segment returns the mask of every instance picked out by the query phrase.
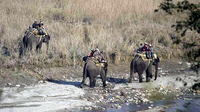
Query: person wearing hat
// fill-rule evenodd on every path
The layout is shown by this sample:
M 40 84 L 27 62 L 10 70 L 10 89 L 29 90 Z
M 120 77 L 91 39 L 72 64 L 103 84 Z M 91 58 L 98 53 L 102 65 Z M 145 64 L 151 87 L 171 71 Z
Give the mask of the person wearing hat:
M 143 48 L 142 46 L 142 51 L 147 51 L 147 47 L 148 47 L 146 42 L 145 41 Z
M 89 57 L 93 57 L 99 61 L 100 62 L 104 61 L 105 62 L 106 62 L 103 55 L 103 51 L 101 51 L 97 48 L 93 49 L 91 49 L 91 53 L 87 56 Z
M 142 52 L 143 44 L 141 42 L 138 50 L 138 53 Z
M 39 35 L 46 35 L 46 31 L 44 27 L 44 23 L 42 22 L 40 22 L 39 25 L 39 30 L 38 28 L 39 32 Z
M 93 55 L 95 51 L 94 49 L 91 49 L 91 53 L 87 56 L 89 57 L 93 57 Z
M 32 28 L 34 28 L 38 29 L 39 26 L 37 21 L 36 19 L 32 25 Z
M 154 55 L 153 57 L 154 53 L 154 52 L 151 44 L 148 44 L 147 48 L 148 49 L 146 50 L 151 52 L 151 56 L 153 59 Z

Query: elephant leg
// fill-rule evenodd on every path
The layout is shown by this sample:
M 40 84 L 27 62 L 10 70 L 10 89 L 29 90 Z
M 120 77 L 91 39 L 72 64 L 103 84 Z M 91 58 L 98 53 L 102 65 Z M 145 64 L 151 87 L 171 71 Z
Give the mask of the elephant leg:
M 143 82 L 142 78 L 142 74 L 139 74 L 139 82 L 142 83 Z
M 106 87 L 107 86 L 106 81 L 106 75 L 105 71 L 102 71 L 101 76 L 102 81 L 103 83 L 103 87 Z
M 49 42 L 47 42 L 46 45 L 47 47 L 46 52 L 48 55 L 49 43 Z
M 103 80 L 102 78 L 103 86 L 104 87 L 108 86 L 107 85 L 106 82 L 106 78 L 104 78 Z
M 150 81 L 152 77 L 152 70 L 153 72 L 152 67 L 152 61 L 146 71 L 146 82 L 150 82 Z
M 133 74 L 133 70 L 131 68 L 130 71 L 130 77 L 128 83 L 132 83 L 132 79 L 134 78 Z
M 142 72 L 138 72 L 139 80 L 140 83 L 144 82 L 143 81 Z
M 40 53 L 41 52 L 42 42 L 40 42 L 36 47 L 36 52 L 38 53 L 39 52 Z
M 106 81 L 106 77 L 104 76 L 102 77 L 103 87 L 106 87 L 107 86 Z
M 151 73 L 147 70 L 146 71 L 146 82 L 150 82 L 150 81 L 152 77 L 153 76 L 149 74 Z
M 90 77 L 90 87 L 92 87 L 93 89 L 94 85 L 94 78 L 92 77 Z
M 93 80 L 93 84 L 95 87 L 96 83 L 96 78 L 94 78 Z
M 32 43 L 30 43 L 29 47 L 29 51 L 32 51 Z

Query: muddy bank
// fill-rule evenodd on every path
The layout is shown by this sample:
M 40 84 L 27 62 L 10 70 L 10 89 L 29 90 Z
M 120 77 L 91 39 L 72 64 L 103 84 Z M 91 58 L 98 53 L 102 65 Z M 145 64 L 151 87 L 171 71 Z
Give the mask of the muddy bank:
M 29 82 L 26 86 L 19 83 L 7 85 L 3 88 L 3 92 L 1 102 L 0 111 L 20 111 L 24 109 L 28 109 L 28 111 L 62 111 L 105 111 L 141 111 L 148 110 L 146 111 L 160 110 L 168 108 L 169 106 L 174 107 L 178 107 L 175 102 L 185 102 L 180 104 L 186 105 L 187 99 L 190 99 L 198 104 L 200 91 L 195 91 L 190 88 L 194 83 L 199 82 L 200 76 L 194 72 L 189 70 L 190 63 L 174 60 L 170 60 L 160 63 L 158 75 L 159 76 L 156 81 L 152 81 L 148 83 L 139 83 L 136 76 L 134 83 L 127 83 L 127 79 L 129 78 L 129 64 L 111 65 L 109 67 L 107 82 L 108 87 L 104 88 L 102 87 L 102 83 L 100 78 L 97 79 L 97 83 L 96 87 L 92 88 L 88 88 L 89 79 L 86 80 L 86 84 L 84 88 L 79 88 L 80 83 L 82 80 L 82 68 L 81 66 L 73 68 L 73 67 L 58 68 L 40 69 L 36 68 L 27 72 L 35 74 L 37 76 L 33 76 L 36 80 L 34 84 Z M 41 77 L 47 81 L 36 79 L 38 74 L 42 74 L 43 77 Z M 167 103 L 171 105 L 166 106 L 166 102 L 168 102 L 168 100 L 173 103 Z M 186 98 L 191 95 L 193 97 Z M 27 86 L 30 83 L 30 84 L 32 86 Z M 195 97 L 198 100 L 194 100 Z M 188 109 L 190 106 L 188 104 Z

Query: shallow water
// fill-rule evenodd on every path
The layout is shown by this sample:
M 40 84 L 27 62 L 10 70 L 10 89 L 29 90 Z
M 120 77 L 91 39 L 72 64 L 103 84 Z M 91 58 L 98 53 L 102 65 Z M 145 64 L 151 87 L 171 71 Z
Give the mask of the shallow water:
M 107 109 L 106 110 L 101 112 L 129 112 L 142 111 L 153 112 L 161 110 L 165 109 L 164 110 L 164 111 L 169 112 L 178 112 L 176 111 L 185 112 L 200 112 L 200 95 L 193 96 L 191 95 L 187 95 L 189 96 L 185 96 L 183 99 L 177 100 L 166 100 L 156 101 L 152 103 L 139 103 L 141 104 L 130 103 L 129 105 L 123 104 L 122 108 L 121 109 L 113 108 L 109 108 L 108 105 L 103 106 Z M 149 109 L 149 107 L 153 108 L 157 107 L 161 107 L 163 106 L 166 108 L 158 108 L 157 110 L 153 109 Z M 99 112 L 97 111 L 76 111 L 79 112 Z M 116 103 L 111 103 L 114 104 Z

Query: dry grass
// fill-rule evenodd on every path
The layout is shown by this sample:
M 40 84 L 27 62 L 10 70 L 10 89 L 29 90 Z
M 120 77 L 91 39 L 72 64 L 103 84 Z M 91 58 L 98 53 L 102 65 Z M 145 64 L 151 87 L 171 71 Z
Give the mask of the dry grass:
M 89 53 L 90 49 L 98 45 L 100 49 L 104 51 L 108 56 L 113 53 L 118 54 L 122 57 L 132 54 L 134 50 L 138 48 L 139 43 L 144 42 L 152 43 L 156 51 L 162 50 L 166 48 L 172 51 L 171 46 L 170 34 L 178 35 L 171 29 L 171 25 L 177 18 L 166 16 L 163 12 L 154 13 L 154 9 L 157 9 L 161 1 L 159 0 L 0 0 L 0 14 L 1 18 L 0 23 L 0 46 L 6 46 L 11 54 L 11 57 L 6 57 L 1 54 L 0 57 L 2 61 L 3 65 L 12 65 L 24 63 L 38 64 L 43 64 L 45 67 L 48 62 L 51 65 L 56 62 L 55 66 L 63 66 L 64 64 L 71 65 L 75 65 L 80 64 L 81 58 Z M 34 20 L 40 20 L 44 21 L 46 29 L 51 36 L 50 47 L 50 53 L 46 55 L 44 46 L 42 55 L 33 53 L 22 58 L 24 59 L 18 59 L 18 43 L 22 38 L 25 30 L 32 24 Z M 186 37 L 191 37 L 192 33 L 188 33 Z M 191 0 L 197 4 L 198 0 Z

